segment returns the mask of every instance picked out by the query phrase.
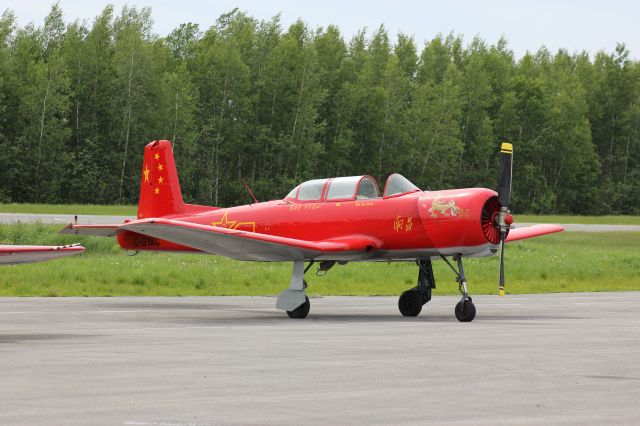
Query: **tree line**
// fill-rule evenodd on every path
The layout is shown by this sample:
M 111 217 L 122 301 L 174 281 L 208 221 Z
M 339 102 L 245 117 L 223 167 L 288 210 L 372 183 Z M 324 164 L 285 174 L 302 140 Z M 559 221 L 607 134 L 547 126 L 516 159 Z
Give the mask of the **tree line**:
M 164 38 L 153 34 L 150 8 L 125 7 L 118 13 L 109 5 L 91 22 L 65 24 L 60 6 L 54 3 L 42 26 L 17 27 L 15 14 L 7 9 L 0 19 L 0 202 L 95 203 L 133 203 L 137 201 L 143 146 L 153 139 L 172 139 L 184 197 L 190 202 L 226 206 L 251 201 L 241 181 L 246 180 L 260 200 L 281 198 L 300 181 L 316 177 L 371 174 L 383 185 L 388 174 L 398 171 L 423 189 L 484 186 L 494 188 L 498 177 L 498 152 L 501 141 L 514 143 L 513 210 L 523 213 L 640 214 L 640 65 L 622 43 L 612 52 L 570 54 L 563 49 L 553 53 L 543 47 L 516 59 L 504 38 L 491 45 L 477 37 L 466 43 L 457 35 L 436 36 L 419 49 L 414 39 L 400 33 L 393 41 L 383 26 L 369 34 L 364 29 L 347 41 L 336 26 L 312 29 L 300 20 L 284 30 L 278 16 L 260 21 L 236 9 L 219 17 L 208 30 L 191 23 L 181 24 Z

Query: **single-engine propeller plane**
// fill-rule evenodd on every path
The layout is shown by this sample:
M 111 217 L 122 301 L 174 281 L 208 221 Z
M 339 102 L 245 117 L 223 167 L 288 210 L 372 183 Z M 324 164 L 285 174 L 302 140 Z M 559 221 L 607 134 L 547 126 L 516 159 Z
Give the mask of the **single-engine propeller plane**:
M 319 273 L 324 273 L 337 264 L 358 261 L 414 261 L 418 268 L 417 285 L 400 296 L 398 306 L 403 316 L 417 316 L 435 288 L 432 260 L 443 259 L 455 273 L 462 294 L 454 312 L 459 321 L 468 322 L 474 319 L 476 310 L 468 291 L 462 260 L 466 258 L 489 256 L 500 253 L 499 293 L 504 294 L 504 243 L 561 231 L 559 225 L 540 225 L 511 229 L 512 217 L 509 211 L 511 184 L 512 145 L 504 143 L 501 148 L 501 173 L 498 193 L 490 189 L 474 188 L 423 192 L 400 174 L 392 174 L 387 180 L 382 195 L 374 178 L 365 175 L 311 180 L 300 184 L 283 199 L 228 208 L 209 207 L 183 203 L 171 142 L 159 139 L 148 144 L 144 150 L 137 220 L 111 225 L 68 225 L 60 233 L 105 236 L 115 236 L 123 249 L 135 251 L 147 250 L 201 252 L 248 261 L 292 261 L 293 269 L 288 289 L 278 295 L 276 307 L 287 312 L 291 318 L 306 318 L 311 306 L 305 292 L 304 274 L 317 262 Z M 457 269 L 448 259 L 457 263 Z

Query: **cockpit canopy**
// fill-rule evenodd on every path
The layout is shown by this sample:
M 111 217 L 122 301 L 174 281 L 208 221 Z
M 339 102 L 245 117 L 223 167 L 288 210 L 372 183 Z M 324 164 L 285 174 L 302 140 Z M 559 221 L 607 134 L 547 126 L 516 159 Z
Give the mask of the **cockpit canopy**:
M 373 177 L 366 175 L 361 176 L 353 176 L 310 180 L 298 185 L 284 198 L 289 201 L 310 202 L 322 202 L 376 199 L 381 198 L 379 188 L 376 181 Z M 419 191 L 421 190 L 400 174 L 391 174 L 387 180 L 383 197 L 399 196 L 411 192 Z
M 420 189 L 403 176 L 397 173 L 394 173 L 388 177 L 385 187 L 384 193 L 384 197 L 398 196 L 413 192 L 420 191 Z

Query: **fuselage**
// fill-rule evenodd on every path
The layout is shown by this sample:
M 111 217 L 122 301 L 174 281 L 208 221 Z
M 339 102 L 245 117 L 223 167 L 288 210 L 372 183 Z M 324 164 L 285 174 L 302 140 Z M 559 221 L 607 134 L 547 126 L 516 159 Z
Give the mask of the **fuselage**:
M 254 232 L 308 241 L 336 241 L 351 237 L 364 237 L 371 241 L 371 247 L 362 253 L 346 253 L 334 260 L 371 260 L 414 259 L 418 257 L 434 257 L 459 254 L 469 257 L 489 256 L 495 253 L 497 246 L 496 235 L 492 234 L 494 215 L 498 212 L 496 192 L 482 187 L 439 191 L 419 191 L 391 197 L 334 201 L 311 202 L 284 200 L 277 200 L 227 208 L 205 208 L 198 206 L 192 212 L 169 216 L 167 218 L 204 225 Z M 192 249 L 169 242 L 127 231 L 118 234 L 118 241 L 123 248 L 130 250 L 155 250 L 194 251 Z

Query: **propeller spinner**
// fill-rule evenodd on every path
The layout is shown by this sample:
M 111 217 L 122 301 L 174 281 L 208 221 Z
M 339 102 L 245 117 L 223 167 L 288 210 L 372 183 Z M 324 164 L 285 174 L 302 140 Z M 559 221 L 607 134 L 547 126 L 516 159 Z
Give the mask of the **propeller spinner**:
M 509 206 L 511 190 L 512 176 L 512 164 L 513 148 L 511 143 L 502 143 L 500 157 L 501 161 L 498 194 L 499 202 L 501 207 L 497 219 L 497 223 L 500 233 L 500 258 L 499 281 L 499 295 L 503 297 L 505 293 L 504 286 L 504 245 L 507 234 L 513 219 L 509 211 Z

